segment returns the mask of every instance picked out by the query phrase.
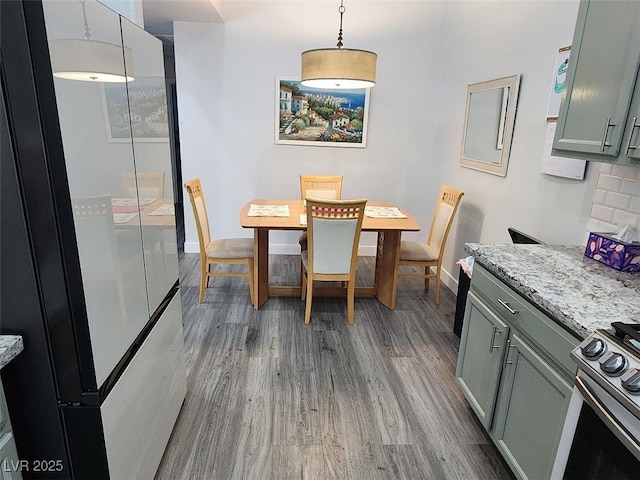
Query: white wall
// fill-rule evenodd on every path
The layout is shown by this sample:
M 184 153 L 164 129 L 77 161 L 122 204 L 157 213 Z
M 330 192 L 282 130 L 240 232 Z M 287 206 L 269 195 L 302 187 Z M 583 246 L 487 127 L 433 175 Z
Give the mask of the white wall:
M 571 44 L 578 6 L 578 1 L 513 1 L 499 2 L 451 2 L 448 6 L 449 27 L 445 39 L 447 52 L 442 70 L 447 80 L 440 91 L 443 101 L 449 107 L 438 128 L 437 137 L 441 140 L 434 145 L 435 156 L 447 160 L 443 162 L 445 180 L 466 192 L 457 223 L 452 230 L 445 258 L 445 268 L 455 275 L 454 261 L 464 255 L 464 242 L 510 243 L 506 227 L 513 226 L 547 243 L 564 244 L 586 244 L 586 225 L 597 178 L 598 164 L 589 164 L 585 181 L 572 180 L 541 174 L 540 169 L 547 124 L 545 120 L 557 48 Z M 506 177 L 499 177 L 459 167 L 456 162 L 462 137 L 466 84 L 520 73 L 522 78 L 509 165 Z
M 447 281 L 451 287 L 457 275 L 456 260 L 464 255 L 464 242 L 509 242 L 506 228 L 511 225 L 550 243 L 581 244 L 586 240 L 586 225 L 590 211 L 599 168 L 588 168 L 586 181 L 562 179 L 539 173 L 546 128 L 545 116 L 557 49 L 571 43 L 579 1 L 392 1 L 352 2 L 344 16 L 344 47 L 371 49 L 379 54 L 377 84 L 371 91 L 368 142 L 366 149 L 274 145 L 275 77 L 299 75 L 300 53 L 305 49 L 334 46 L 338 23 L 337 9 L 325 2 L 256 2 L 252 15 L 236 16 L 225 24 L 175 23 L 174 32 L 183 179 L 202 178 L 214 236 L 251 236 L 239 226 L 238 211 L 251 198 L 298 198 L 298 174 L 344 174 L 343 197 L 360 197 L 393 202 L 417 216 L 424 231 L 403 236 L 412 240 L 425 239 L 440 186 L 445 182 L 466 192 L 445 257 L 445 269 L 453 274 Z M 505 179 L 458 166 L 467 84 L 516 73 L 523 75 L 508 174 Z M 297 233 L 276 232 L 271 234 L 272 252 L 296 252 Z M 197 251 L 197 236 L 191 211 L 187 208 L 185 251 Z M 372 235 L 363 237 L 364 251 L 372 252 L 375 240 Z

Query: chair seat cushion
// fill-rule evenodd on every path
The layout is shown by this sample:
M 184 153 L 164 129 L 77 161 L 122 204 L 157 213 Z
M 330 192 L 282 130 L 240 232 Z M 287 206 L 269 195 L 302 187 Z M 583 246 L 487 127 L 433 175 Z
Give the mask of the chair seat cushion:
M 230 238 L 226 239 L 220 239 L 211 241 L 206 247 L 206 251 L 207 257 L 212 258 L 227 259 L 246 258 L 254 256 L 254 241 L 250 238 Z
M 417 261 L 436 261 L 438 258 L 438 251 L 425 243 L 412 242 L 408 241 L 401 241 L 400 256 L 400 260 Z

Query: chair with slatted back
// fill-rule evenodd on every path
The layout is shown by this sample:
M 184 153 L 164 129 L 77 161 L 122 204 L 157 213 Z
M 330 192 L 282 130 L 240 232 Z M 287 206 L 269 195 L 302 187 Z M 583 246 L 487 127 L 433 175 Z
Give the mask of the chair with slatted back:
M 145 198 L 156 199 L 164 197 L 164 182 L 165 172 L 142 172 L 140 173 L 122 173 L 124 197 L 133 198 Z
M 341 199 L 341 194 L 343 178 L 342 176 L 326 176 L 304 175 L 300 175 L 300 185 L 301 199 L 303 200 L 308 197 L 311 197 L 316 199 L 337 200 Z
M 257 309 L 257 301 L 255 297 L 254 280 L 254 253 L 253 238 L 230 238 L 211 240 L 210 226 L 200 180 L 196 178 L 184 184 L 192 205 L 197 226 L 200 250 L 201 273 L 199 297 L 199 303 L 203 303 L 205 290 L 208 286 L 209 278 L 218 276 L 237 277 L 245 277 L 249 279 L 250 297 L 252 305 Z M 211 267 L 216 264 L 239 264 L 247 266 L 247 272 L 212 271 Z
M 308 238 L 308 249 L 301 252 L 301 257 L 303 268 L 301 299 L 306 299 L 305 318 L 305 325 L 310 323 L 314 281 L 334 281 L 347 282 L 347 319 L 349 324 L 354 325 L 354 311 L 355 277 L 357 262 L 357 255 L 366 199 L 350 200 L 336 200 L 330 201 L 308 197 L 306 203 Z
M 155 199 L 160 199 L 164 198 L 164 186 L 165 172 L 140 172 L 138 173 L 123 173 L 122 175 L 124 196 L 128 198 L 135 198 L 144 199 L 148 202 Z M 165 268 L 169 268 L 167 262 L 165 242 L 165 238 L 176 234 L 169 232 L 164 232 L 154 231 L 146 234 L 150 244 L 145 246 L 145 250 L 150 250 L 160 254 L 164 258 L 165 264 Z M 146 205 L 143 200 L 142 206 Z M 167 243 L 171 243 L 170 239 Z
M 77 197 L 72 199 L 72 204 L 77 243 L 83 281 L 86 287 L 91 282 L 98 282 L 111 281 L 115 282 L 122 321 L 127 323 L 127 316 L 125 299 L 124 274 L 121 267 L 120 256 L 117 244 L 111 198 L 110 194 L 86 197 Z
M 425 283 L 425 290 L 429 290 L 429 282 L 432 277 L 435 281 L 436 289 L 435 297 L 436 304 L 440 304 L 441 276 L 441 269 L 444 251 L 451 226 L 457 210 L 464 193 L 449 186 L 442 186 L 433 217 L 428 238 L 426 243 L 402 241 L 401 244 L 399 265 L 395 273 L 398 278 L 423 278 Z M 419 267 L 424 268 L 424 273 L 400 273 L 400 267 Z M 435 267 L 435 271 L 430 270 Z
M 300 175 L 300 189 L 301 199 L 304 207 L 306 197 L 312 197 L 316 199 L 333 200 L 340 200 L 341 195 L 343 176 L 327 176 L 305 175 Z M 300 236 L 298 241 L 302 251 L 307 249 L 307 233 L 303 232 Z

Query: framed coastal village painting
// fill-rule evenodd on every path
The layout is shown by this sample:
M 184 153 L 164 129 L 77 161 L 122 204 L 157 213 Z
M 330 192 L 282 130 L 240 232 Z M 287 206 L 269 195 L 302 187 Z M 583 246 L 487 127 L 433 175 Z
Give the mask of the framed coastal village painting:
M 136 142 L 169 142 L 169 137 L 167 104 L 164 78 L 154 77 L 141 77 L 129 82 L 126 89 L 120 84 L 103 83 L 101 87 L 103 91 L 103 100 L 107 133 L 108 142 L 131 142 L 132 133 Z
M 301 85 L 300 79 L 276 77 L 275 140 L 277 144 L 366 148 L 367 132 L 367 123 L 369 104 L 369 89 L 337 89 L 333 90 L 309 88 Z

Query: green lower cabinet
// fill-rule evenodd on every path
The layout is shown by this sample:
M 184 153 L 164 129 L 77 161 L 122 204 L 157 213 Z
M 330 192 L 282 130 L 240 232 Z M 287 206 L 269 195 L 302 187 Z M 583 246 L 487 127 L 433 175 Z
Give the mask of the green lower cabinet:
M 492 423 L 497 393 L 501 375 L 503 358 L 506 346 L 509 329 L 504 322 L 491 312 L 484 302 L 471 291 L 468 297 L 462 334 L 456 374 L 457 380 L 471 406 L 485 428 L 489 429 Z
M 549 479 L 551 472 L 572 389 L 570 385 L 562 378 L 515 333 L 511 333 L 508 352 L 498 397 L 494 426 L 490 433 L 499 449 L 517 477 L 523 479 L 538 480 Z
M 456 371 L 457 381 L 468 402 L 516 477 L 521 480 L 549 480 L 570 399 L 575 365 L 570 358 L 570 353 L 580 340 L 563 329 L 552 319 L 480 265 L 476 264 L 467 301 Z

